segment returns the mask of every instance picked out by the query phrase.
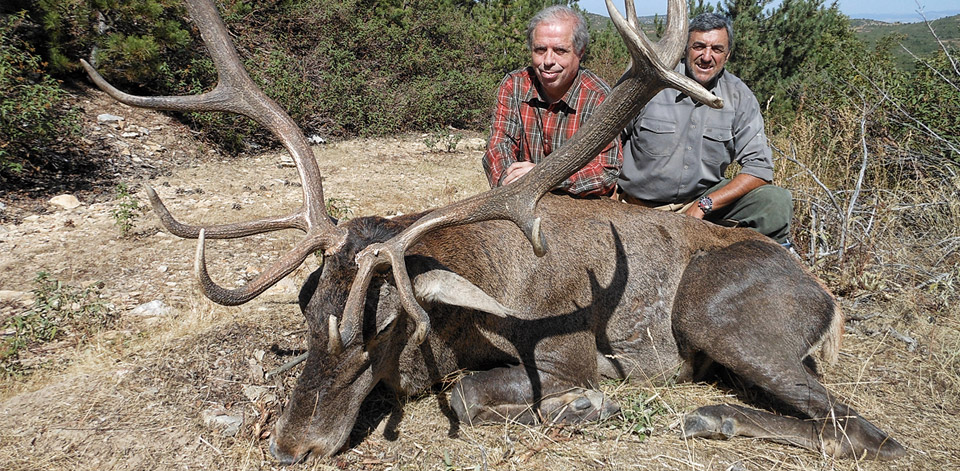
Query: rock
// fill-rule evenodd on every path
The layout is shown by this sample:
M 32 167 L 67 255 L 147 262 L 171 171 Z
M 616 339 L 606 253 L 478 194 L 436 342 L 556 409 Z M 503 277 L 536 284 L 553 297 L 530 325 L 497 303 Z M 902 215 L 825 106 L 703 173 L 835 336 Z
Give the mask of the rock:
M 486 150 L 487 140 L 480 138 L 465 138 L 460 143 L 461 148 L 465 150 Z
M 264 292 L 264 296 L 269 298 L 292 299 L 300 292 L 300 283 L 292 277 L 285 277 L 274 285 Z M 255 270 L 252 274 L 256 274 Z
M 37 215 L 32 215 L 24 218 L 24 222 L 35 222 L 39 220 L 41 216 Z
M 66 194 L 57 196 L 49 200 L 49 203 L 53 205 L 58 206 L 64 209 L 73 209 L 81 205 L 80 201 L 73 195 Z
M 123 132 L 120 137 L 126 138 L 130 138 L 139 137 L 141 133 L 137 132 Z
M 271 390 L 263 386 L 245 385 L 242 388 L 245 396 L 252 402 L 262 401 L 267 403 L 276 401 L 277 396 L 269 391 Z
M 315 145 L 320 144 L 325 144 L 327 141 L 319 135 L 313 134 L 308 138 L 308 142 Z
M 131 311 L 131 315 L 146 317 L 160 317 L 169 315 L 173 313 L 173 308 L 167 305 L 161 300 L 154 300 L 147 303 L 139 305 Z
M 259 381 L 263 380 L 264 376 L 264 372 L 262 367 L 257 360 L 250 358 L 252 359 L 248 359 L 248 365 L 251 377 L 254 381 Z
M 243 422 L 243 417 L 242 413 L 233 412 L 233 413 L 221 408 L 203 410 L 201 415 L 205 426 L 212 429 L 221 431 L 222 435 L 227 436 L 234 436 L 238 433 L 239 429 Z
M 283 155 L 280 155 L 280 162 L 277 164 L 281 167 L 294 167 L 296 166 L 295 162 L 291 156 L 285 154 L 281 154 Z
M 32 304 L 34 300 L 34 296 L 31 292 L 26 292 L 7 290 L 0 290 L 0 303 L 16 303 L 27 306 Z
M 98 123 L 114 123 L 125 120 L 120 116 L 113 115 L 108 113 L 104 113 L 97 116 Z

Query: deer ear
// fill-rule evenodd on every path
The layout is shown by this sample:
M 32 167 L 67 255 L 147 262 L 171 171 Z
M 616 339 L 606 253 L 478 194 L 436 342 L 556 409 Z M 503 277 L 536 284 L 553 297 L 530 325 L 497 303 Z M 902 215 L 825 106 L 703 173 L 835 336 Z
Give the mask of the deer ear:
M 501 317 L 516 316 L 518 311 L 505 307 L 474 284 L 457 274 L 446 270 L 434 269 L 416 276 L 413 280 L 414 293 L 420 303 L 441 303 L 473 309 Z

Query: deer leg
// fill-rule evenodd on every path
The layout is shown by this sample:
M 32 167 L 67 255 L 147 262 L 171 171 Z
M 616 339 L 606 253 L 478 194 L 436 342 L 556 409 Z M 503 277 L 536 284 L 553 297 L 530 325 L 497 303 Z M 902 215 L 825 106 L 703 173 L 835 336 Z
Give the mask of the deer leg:
M 838 457 L 862 457 L 885 460 L 895 459 L 905 454 L 904 448 L 882 431 L 830 394 L 803 362 L 812 347 L 825 334 L 837 314 L 833 299 L 783 251 L 767 243 L 749 241 L 703 254 L 692 260 L 683 276 L 673 315 L 674 333 L 684 360 L 691 363 L 699 353 L 722 365 L 742 379 L 763 389 L 779 401 L 809 418 L 804 419 L 733 406 L 712 406 L 700 408 L 686 419 L 685 435 L 708 437 L 752 436 L 793 444 Z
M 684 437 L 729 438 L 737 435 L 766 439 L 822 452 L 838 458 L 862 458 L 884 460 L 892 460 L 905 456 L 905 449 L 881 430 L 863 418 L 850 407 L 838 401 L 810 374 L 802 376 L 787 375 L 761 377 L 753 376 L 749 379 L 779 399 L 813 419 L 803 419 L 732 405 L 717 405 L 701 407 L 684 418 Z
M 580 423 L 604 419 L 618 412 L 620 406 L 598 391 L 572 385 L 541 371 L 535 371 L 536 388 L 532 382 L 530 371 L 521 365 L 517 365 L 478 372 L 460 379 L 453 388 L 450 401 L 452 407 L 462 422 L 472 425 L 486 423 L 501 423 L 508 420 L 525 424 L 550 423 Z

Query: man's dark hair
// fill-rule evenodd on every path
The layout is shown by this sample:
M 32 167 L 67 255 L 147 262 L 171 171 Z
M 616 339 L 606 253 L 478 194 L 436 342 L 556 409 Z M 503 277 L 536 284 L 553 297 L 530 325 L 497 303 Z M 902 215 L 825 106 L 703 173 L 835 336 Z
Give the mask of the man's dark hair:
M 732 23 L 728 17 L 715 13 L 703 13 L 693 18 L 689 23 L 688 34 L 695 31 L 700 32 L 704 32 L 722 28 L 726 29 L 728 36 L 728 53 L 732 52 L 734 45 L 734 37 Z
M 575 10 L 565 5 L 555 5 L 546 8 L 537 13 L 530 21 L 526 32 L 527 40 L 527 47 L 532 50 L 533 31 L 539 24 L 545 22 L 550 23 L 556 21 L 571 19 L 575 21 L 575 25 L 573 33 L 573 45 L 578 55 L 583 54 L 589 42 L 589 34 L 586 22 L 583 16 Z

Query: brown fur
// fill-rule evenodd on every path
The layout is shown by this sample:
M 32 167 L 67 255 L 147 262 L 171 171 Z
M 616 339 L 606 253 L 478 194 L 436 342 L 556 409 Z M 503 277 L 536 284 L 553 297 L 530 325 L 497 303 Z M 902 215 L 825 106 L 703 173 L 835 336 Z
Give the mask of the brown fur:
M 835 358 L 843 322 L 834 298 L 800 262 L 777 244 L 751 230 L 723 228 L 692 218 L 604 200 L 580 200 L 547 194 L 539 211 L 551 250 L 538 259 L 518 229 L 509 222 L 496 221 L 436 230 L 408 251 L 406 264 L 411 276 L 440 268 L 460 274 L 517 314 L 507 319 L 450 305 L 427 305 L 433 329 L 422 346 L 408 342 L 416 326 L 403 312 L 389 273 L 375 277 L 367 294 L 362 333 L 338 355 L 327 354 L 327 317 L 340 315 L 357 269 L 353 256 L 366 245 L 391 236 L 419 215 L 391 221 L 371 217 L 347 223 L 352 235 L 341 252 L 331 255 L 303 289 L 300 303 L 311 327 L 309 360 L 274 435 L 273 454 L 283 461 L 295 460 L 310 452 L 331 455 L 341 447 L 365 397 L 380 380 L 401 394 L 418 393 L 456 370 L 475 371 L 457 382 L 449 402 L 462 421 L 473 423 L 505 418 L 527 422 L 592 420 L 616 412 L 617 405 L 593 391 L 602 375 L 645 381 L 690 380 L 705 362 L 716 362 L 803 414 L 799 419 L 748 409 L 713 408 L 692 413 L 687 433 L 692 436 L 714 436 L 720 429 L 746 435 L 776 433 L 786 441 L 847 456 L 866 454 L 889 459 L 903 454 L 899 444 L 828 394 L 802 361 L 822 341 L 825 359 Z M 831 416 L 843 416 L 849 433 L 830 437 L 819 434 Z M 768 428 L 760 430 L 740 424 L 742 420 Z

